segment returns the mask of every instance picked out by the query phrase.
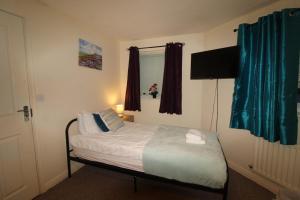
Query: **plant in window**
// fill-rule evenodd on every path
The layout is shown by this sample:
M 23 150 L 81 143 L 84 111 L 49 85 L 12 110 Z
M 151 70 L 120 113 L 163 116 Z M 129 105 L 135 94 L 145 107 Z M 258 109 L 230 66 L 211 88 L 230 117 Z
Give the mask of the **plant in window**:
M 153 98 L 157 98 L 156 97 L 158 93 L 157 85 L 155 82 L 154 85 L 153 83 L 149 89 L 149 94 L 152 95 Z

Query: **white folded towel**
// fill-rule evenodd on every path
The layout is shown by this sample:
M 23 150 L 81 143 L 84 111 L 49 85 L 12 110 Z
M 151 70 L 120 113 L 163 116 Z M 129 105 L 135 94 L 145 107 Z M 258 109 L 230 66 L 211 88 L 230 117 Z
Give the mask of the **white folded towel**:
M 199 139 L 201 140 L 198 139 L 194 139 L 186 138 L 186 143 L 191 144 L 206 144 L 206 141 L 204 140 Z
M 189 129 L 188 133 L 186 135 L 187 138 L 196 139 L 200 138 L 201 139 L 205 140 L 206 139 L 206 135 L 200 131 L 195 129 Z
M 206 135 L 201 132 L 198 130 L 194 129 L 190 129 L 186 135 L 186 143 L 195 144 L 206 144 Z

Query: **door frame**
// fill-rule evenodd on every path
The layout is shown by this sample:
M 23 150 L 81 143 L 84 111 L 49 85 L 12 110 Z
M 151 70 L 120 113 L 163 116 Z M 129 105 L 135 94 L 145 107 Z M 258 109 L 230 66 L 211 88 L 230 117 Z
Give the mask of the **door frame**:
M 25 66 L 28 90 L 29 98 L 29 104 L 30 108 L 34 111 L 32 117 L 30 117 L 31 129 L 32 134 L 33 138 L 34 148 L 35 156 L 34 154 L 36 166 L 35 164 L 35 166 L 37 174 L 38 190 L 39 194 L 41 194 L 41 181 L 40 176 L 41 178 L 40 171 L 39 162 L 38 157 L 39 159 L 38 146 L 38 137 L 35 126 L 36 122 L 35 120 L 35 116 L 36 108 L 37 108 L 35 98 L 36 94 L 36 90 L 34 78 L 33 79 L 34 75 L 32 68 L 31 69 L 30 64 L 32 65 L 33 60 L 34 60 L 29 51 L 30 47 L 28 40 L 26 29 L 26 21 L 25 17 L 22 16 L 14 13 L 15 12 L 8 11 L 0 8 L 0 11 L 17 17 L 21 19 L 22 23 L 23 35 L 24 42 L 25 56 Z

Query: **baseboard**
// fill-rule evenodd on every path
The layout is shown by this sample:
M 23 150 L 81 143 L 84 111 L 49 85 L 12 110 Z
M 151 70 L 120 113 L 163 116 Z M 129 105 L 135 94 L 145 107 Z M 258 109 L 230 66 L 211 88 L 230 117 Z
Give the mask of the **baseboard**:
M 71 169 L 72 175 L 74 173 L 84 166 L 84 164 L 76 162 L 71 161 Z
M 229 167 L 237 172 L 251 180 L 268 190 L 275 194 L 278 194 L 280 187 L 279 185 L 260 175 L 254 172 L 249 169 L 246 169 L 235 163 L 229 160 L 227 160 Z
M 45 192 L 57 184 L 64 180 L 67 176 L 67 170 L 65 170 L 59 174 L 46 182 L 41 188 L 43 190 L 40 192 L 44 193 Z
M 41 193 L 43 193 L 47 191 L 51 188 L 53 187 L 62 181 L 67 178 L 68 174 L 67 169 L 64 170 L 64 171 L 60 173 L 56 176 L 49 180 L 43 185 L 41 187 Z M 84 164 L 80 164 L 74 163 L 72 165 L 72 173 L 73 173 L 80 169 L 83 165 Z

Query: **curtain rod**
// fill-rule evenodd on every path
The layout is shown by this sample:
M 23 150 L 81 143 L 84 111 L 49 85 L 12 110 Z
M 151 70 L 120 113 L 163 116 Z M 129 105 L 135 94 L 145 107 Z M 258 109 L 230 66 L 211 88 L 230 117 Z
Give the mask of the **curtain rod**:
M 137 49 L 144 49 L 155 48 L 166 47 L 166 45 L 158 45 L 160 46 L 155 46 L 141 47 Z M 180 43 L 184 46 L 186 44 L 184 43 Z M 130 48 L 126 49 L 129 50 L 129 49 Z
M 296 13 L 297 11 L 298 13 L 298 9 L 290 12 L 289 11 L 289 16 L 294 16 Z M 237 32 L 238 31 L 237 27 L 236 29 L 233 29 L 233 32 Z

